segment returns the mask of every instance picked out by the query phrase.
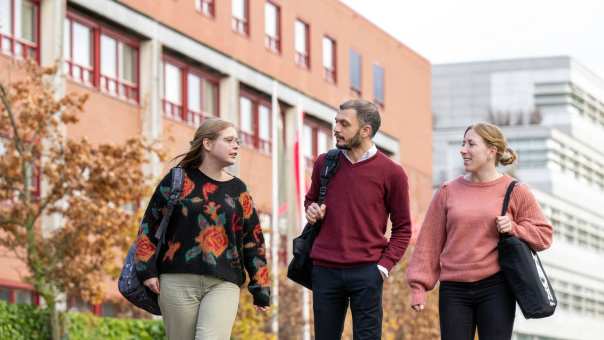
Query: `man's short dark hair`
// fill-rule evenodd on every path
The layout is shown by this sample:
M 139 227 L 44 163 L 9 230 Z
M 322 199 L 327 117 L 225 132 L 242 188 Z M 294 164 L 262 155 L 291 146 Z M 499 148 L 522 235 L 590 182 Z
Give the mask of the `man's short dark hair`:
M 339 109 L 341 110 L 354 109 L 357 114 L 357 118 L 361 126 L 368 124 L 372 127 L 372 137 L 374 137 L 378 131 L 381 124 L 381 120 L 378 108 L 375 104 L 369 101 L 361 99 L 353 99 L 345 102 L 340 105 Z

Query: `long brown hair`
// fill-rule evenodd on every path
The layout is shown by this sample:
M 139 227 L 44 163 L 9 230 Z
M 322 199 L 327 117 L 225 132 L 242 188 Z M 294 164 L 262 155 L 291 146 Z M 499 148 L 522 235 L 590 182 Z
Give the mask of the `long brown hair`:
M 485 142 L 489 146 L 494 146 L 497 150 L 495 165 L 511 165 L 516 161 L 517 155 L 515 151 L 510 148 L 504 135 L 500 128 L 492 124 L 484 122 L 481 122 L 470 125 L 464 132 L 464 137 L 470 129 L 477 133 Z
M 233 123 L 217 118 L 208 118 L 199 126 L 194 135 L 193 139 L 190 143 L 190 148 L 188 152 L 176 156 L 173 160 L 183 157 L 179 162 L 178 165 L 184 168 L 197 168 L 202 164 L 204 157 L 205 149 L 204 151 L 203 143 L 204 139 L 215 140 L 217 139 L 222 131 L 230 127 L 235 127 Z

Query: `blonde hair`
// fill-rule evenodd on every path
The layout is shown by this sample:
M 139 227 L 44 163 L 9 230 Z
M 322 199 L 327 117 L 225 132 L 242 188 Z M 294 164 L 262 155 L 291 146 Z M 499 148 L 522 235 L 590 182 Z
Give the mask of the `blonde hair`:
M 175 159 L 182 157 L 184 158 L 177 165 L 186 168 L 197 168 L 202 164 L 204 157 L 203 139 L 216 140 L 222 131 L 230 127 L 235 127 L 233 123 L 217 118 L 208 118 L 199 126 L 194 135 L 193 139 L 190 143 L 190 148 L 188 152 L 179 155 L 174 158 Z
M 495 147 L 497 149 L 495 165 L 511 165 L 516 161 L 518 157 L 516 152 L 510 148 L 504 135 L 500 128 L 495 125 L 484 122 L 480 122 L 468 126 L 464 133 L 464 138 L 469 130 L 472 130 L 478 134 L 485 142 L 489 146 Z

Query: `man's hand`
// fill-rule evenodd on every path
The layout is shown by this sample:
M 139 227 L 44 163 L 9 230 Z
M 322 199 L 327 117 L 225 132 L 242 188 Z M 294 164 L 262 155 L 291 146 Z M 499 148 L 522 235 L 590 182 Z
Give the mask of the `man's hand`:
M 416 311 L 416 312 L 420 312 L 424 310 L 425 306 L 422 304 L 418 304 L 416 305 L 412 305 L 412 309 Z
M 320 206 L 316 203 L 313 203 L 308 206 L 306 213 L 306 218 L 309 223 L 313 224 L 317 222 L 319 220 L 323 219 L 326 209 L 325 203 Z
M 268 306 L 263 307 L 254 305 L 255 308 L 257 312 L 268 312 L 270 309 L 270 307 Z
M 143 284 L 156 294 L 160 294 L 160 289 L 159 280 L 157 277 L 153 277 L 144 281 Z

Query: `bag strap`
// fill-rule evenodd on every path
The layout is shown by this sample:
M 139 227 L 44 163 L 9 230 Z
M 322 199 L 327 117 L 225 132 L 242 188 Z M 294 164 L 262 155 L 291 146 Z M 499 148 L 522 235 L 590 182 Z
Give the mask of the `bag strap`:
M 518 181 L 514 180 L 508 186 L 505 195 L 503 203 L 502 210 L 500 216 L 504 216 L 507 212 L 509 205 L 511 197 L 512 192 Z
M 335 173 L 337 169 L 339 163 L 340 149 L 332 149 L 327 152 L 325 162 L 322 170 L 321 171 L 319 195 L 317 203 L 320 204 L 324 203 L 325 198 L 327 193 L 327 186 L 331 178 Z
M 167 228 L 171 215 L 176 204 L 177 203 L 183 188 L 184 175 L 182 167 L 175 167 L 171 169 L 171 184 L 170 193 L 167 204 L 166 211 L 162 218 L 161 222 L 155 234 L 156 239 L 159 240 L 158 246 L 156 248 L 156 256 L 165 240 L 165 232 Z

